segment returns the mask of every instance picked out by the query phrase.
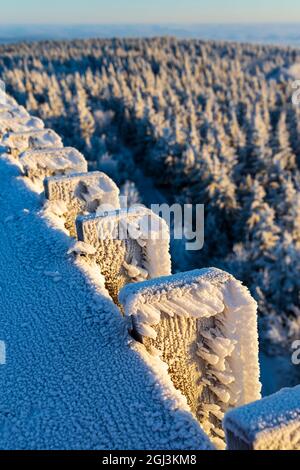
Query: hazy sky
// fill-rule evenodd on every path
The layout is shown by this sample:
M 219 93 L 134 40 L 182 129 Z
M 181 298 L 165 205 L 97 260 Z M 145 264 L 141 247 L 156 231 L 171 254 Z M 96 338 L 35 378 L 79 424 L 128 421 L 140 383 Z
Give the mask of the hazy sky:
M 300 0 L 3 0 L 0 6 L 0 23 L 4 24 L 13 23 L 56 23 L 160 23 L 175 22 L 180 23 L 227 22 L 300 22 Z

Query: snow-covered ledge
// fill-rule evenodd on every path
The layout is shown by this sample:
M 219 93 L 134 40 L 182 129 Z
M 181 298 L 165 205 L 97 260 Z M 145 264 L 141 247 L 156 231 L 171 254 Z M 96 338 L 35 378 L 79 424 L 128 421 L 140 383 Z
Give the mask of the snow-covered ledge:
M 95 172 L 71 174 L 72 175 L 62 175 L 49 177 L 44 180 L 45 196 L 47 200 L 45 204 L 45 210 L 61 219 L 64 227 L 72 237 L 76 237 L 75 219 L 79 215 L 87 215 L 93 213 L 97 213 L 105 209 L 103 208 L 120 209 L 119 196 L 119 189 L 112 179 L 102 172 L 96 171 Z
M 24 149 L 22 139 L 19 147 L 16 141 L 21 136 L 15 136 L 9 147 L 0 149 L 0 174 L 2 197 L 0 201 L 5 236 L 0 238 L 3 277 L 10 294 L 4 296 L 1 310 L 9 336 L 14 337 L 17 325 L 17 341 L 13 341 L 15 356 L 10 353 L 10 365 L 2 370 L 2 399 L 8 414 L 2 443 L 4 448 L 98 448 L 109 449 L 113 446 L 122 449 L 163 449 L 208 450 L 214 447 L 190 412 L 186 399 L 173 385 L 164 365 L 128 335 L 126 322 L 107 293 L 99 269 L 86 263 L 84 257 L 68 259 L 66 254 L 73 242 L 40 206 L 43 196 L 29 178 L 23 175 L 19 157 L 20 151 Z M 27 122 L 24 136 L 26 148 L 44 147 L 43 133 L 39 133 L 40 143 L 31 120 Z M 9 112 L 21 126 L 28 113 L 8 97 Z M 36 155 L 39 167 L 51 170 L 52 162 L 40 149 Z M 155 244 L 148 243 L 148 254 L 155 253 Z M 152 265 L 152 274 L 162 268 Z M 47 141 L 47 147 L 57 140 Z M 170 258 L 165 260 L 170 270 Z M 30 339 L 29 330 L 36 333 Z M 34 360 L 27 358 L 33 352 Z
M 283 389 L 277 393 L 270 396 L 266 397 L 261 400 L 230 411 L 226 415 L 224 421 L 226 436 L 227 446 L 229 450 L 300 450 L 300 385 L 291 389 Z
M 225 412 L 229 409 L 259 399 L 261 387 L 259 380 L 257 316 L 257 305 L 247 289 L 229 274 L 213 268 L 183 273 L 135 284 L 128 285 L 121 290 L 119 298 L 126 315 L 132 318 L 132 323 L 135 336 L 140 338 L 150 353 L 161 356 L 162 361 L 168 365 L 169 373 L 175 386 L 185 395 L 192 410 L 206 432 L 219 448 L 225 448 L 224 433 L 222 426 L 222 420 Z
M 0 137 L 9 132 L 24 132 L 28 131 L 28 128 L 39 129 L 44 129 L 44 124 L 42 120 L 36 117 L 28 116 L 23 117 L 18 119 L 16 119 L 15 113 L 7 112 L 5 114 L 0 112 Z
M 169 251 L 170 237 L 168 226 L 164 220 L 145 207 L 137 206 L 128 210 L 124 209 L 87 216 L 79 216 L 76 221 L 77 234 L 78 240 L 89 246 L 94 248 L 94 255 L 91 259 L 96 261 L 105 277 L 108 290 L 116 303 L 118 302 L 118 293 L 123 286 L 129 283 L 150 279 L 171 273 L 171 260 Z
M 9 132 L 3 136 L 2 141 L 2 145 L 7 147 L 7 148 L 12 155 L 16 157 L 27 150 L 32 149 L 37 149 L 51 147 L 62 148 L 63 144 L 61 138 L 51 129 L 40 129 L 32 128 L 28 127 L 28 130 L 21 132 Z

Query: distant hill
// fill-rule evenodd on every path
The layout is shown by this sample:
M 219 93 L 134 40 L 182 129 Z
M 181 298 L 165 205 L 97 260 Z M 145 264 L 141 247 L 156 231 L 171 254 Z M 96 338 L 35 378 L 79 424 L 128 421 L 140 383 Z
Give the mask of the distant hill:
M 196 25 L 180 24 L 104 24 L 102 25 L 0 25 L 0 43 L 6 43 L 24 41 L 75 39 L 123 37 L 150 37 L 167 35 L 182 38 L 195 38 L 207 40 L 220 40 L 244 42 L 300 46 L 300 24 L 200 24 Z

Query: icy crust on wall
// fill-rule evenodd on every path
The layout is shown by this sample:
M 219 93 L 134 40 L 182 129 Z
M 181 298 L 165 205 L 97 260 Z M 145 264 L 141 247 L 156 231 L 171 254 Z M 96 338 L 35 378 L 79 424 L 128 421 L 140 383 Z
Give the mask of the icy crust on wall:
M 256 310 L 256 304 L 245 287 L 230 275 L 219 270 L 212 268 L 183 273 L 126 286 L 120 291 L 119 298 L 126 315 L 131 317 L 135 334 L 140 337 L 149 351 L 160 356 L 167 365 L 174 384 L 187 398 L 192 411 L 200 422 L 203 428 L 219 448 L 225 448 L 222 420 L 225 412 L 229 409 L 260 398 L 260 390 L 258 356 L 258 340 Z
M 118 303 L 118 293 L 125 284 L 132 282 L 136 282 L 171 273 L 171 260 L 169 251 L 170 235 L 166 222 L 151 211 L 143 207 L 138 207 L 128 210 L 119 210 L 105 213 L 97 216 L 93 215 L 84 217 L 78 216 L 76 223 L 78 240 L 92 246 L 96 249 L 94 260 L 98 263 L 105 278 L 107 287 L 115 302 Z
M 235 450 L 242 449 L 265 450 L 300 450 L 300 385 L 292 389 L 284 389 L 273 395 L 266 397 L 261 400 L 230 411 L 225 416 L 224 424 L 226 431 L 228 445 L 229 449 Z
M 31 118 L 30 114 L 27 111 L 24 107 L 15 105 L 4 104 L 0 104 L 0 118 L 3 119 L 10 119 L 10 118 L 14 119 L 18 121 Z
M 8 115 L 9 116 L 3 116 L 0 112 L 0 137 L 9 132 L 24 132 L 28 131 L 28 128 L 39 129 L 44 129 L 44 124 L 42 120 L 38 118 L 34 117 L 29 117 L 17 119 Z
M 80 152 L 73 148 L 69 147 L 58 148 L 53 147 L 29 150 L 28 150 L 21 154 L 19 160 L 25 175 L 29 177 L 37 186 L 37 190 L 42 191 L 43 187 L 43 181 L 45 177 L 53 175 L 69 174 L 78 172 L 79 173 L 87 171 L 87 163 L 84 157 Z
M 0 447 L 6 449 L 151 449 L 213 449 L 212 445 L 191 414 L 185 398 L 174 388 L 162 362 L 148 354 L 144 347 L 128 337 L 127 323 L 109 297 L 99 267 L 78 256 L 73 263 L 67 261 L 67 250 L 72 251 L 72 240 L 58 229 L 56 220 L 40 209 L 41 196 L 29 190 L 28 178 L 20 176 L 18 160 L 9 155 L 1 155 L 0 160 L 0 186 L 5 198 L 0 198 L 1 225 L 3 229 L 0 239 L 1 268 L 3 272 L 0 283 L 1 324 L 3 337 L 15 338 L 9 345 L 9 363 L 0 376 L 0 416 L 1 424 Z M 94 252 L 92 245 L 86 245 L 85 250 L 90 254 Z
M 10 151 L 14 156 L 19 154 L 29 149 L 37 149 L 49 147 L 53 147 L 60 148 L 64 146 L 61 139 L 53 130 L 49 129 L 36 129 L 32 128 L 27 131 L 23 132 L 10 132 L 4 135 L 2 139 L 2 145 L 7 146 L 10 150 Z
M 117 209 L 120 207 L 119 200 L 119 190 L 115 183 L 105 174 L 101 172 L 92 172 L 73 175 L 49 177 L 44 180 L 45 196 L 48 200 L 45 204 L 45 209 L 60 218 L 64 226 L 70 235 L 76 237 L 75 219 L 79 214 L 84 215 L 91 213 L 97 213 L 108 207 Z

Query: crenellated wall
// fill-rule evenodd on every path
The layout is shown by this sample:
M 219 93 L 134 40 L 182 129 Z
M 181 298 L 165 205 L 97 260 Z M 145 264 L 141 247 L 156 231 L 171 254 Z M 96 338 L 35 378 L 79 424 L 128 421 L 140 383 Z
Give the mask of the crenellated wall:
M 113 181 L 102 172 L 87 172 L 87 163 L 83 155 L 75 149 L 64 147 L 60 138 L 53 130 L 45 129 L 41 120 L 32 117 L 12 99 L 8 98 L 5 104 L 0 105 L 0 132 L 2 150 L 19 169 L 28 188 L 40 195 L 43 205 L 41 215 L 49 219 L 54 227 L 72 240 L 69 252 L 74 261 L 85 266 L 87 275 L 101 282 L 108 298 L 112 300 L 126 319 L 136 347 L 143 349 L 148 361 L 155 360 L 157 375 L 163 374 L 167 382 L 188 404 L 187 408 L 197 420 L 217 448 L 225 448 L 226 443 L 223 421 L 224 416 L 228 411 L 260 399 L 259 365 L 258 360 L 257 306 L 247 289 L 230 275 L 215 269 L 210 269 L 171 275 L 171 261 L 169 251 L 170 236 L 167 224 L 148 209 L 140 207 L 120 209 L 119 190 Z M 227 430 L 227 443 L 231 449 L 235 447 L 231 422 L 238 428 L 239 412 L 229 411 L 225 418 L 225 426 Z M 203 448 L 212 447 L 203 435 Z M 151 230 L 145 230 L 151 224 Z

